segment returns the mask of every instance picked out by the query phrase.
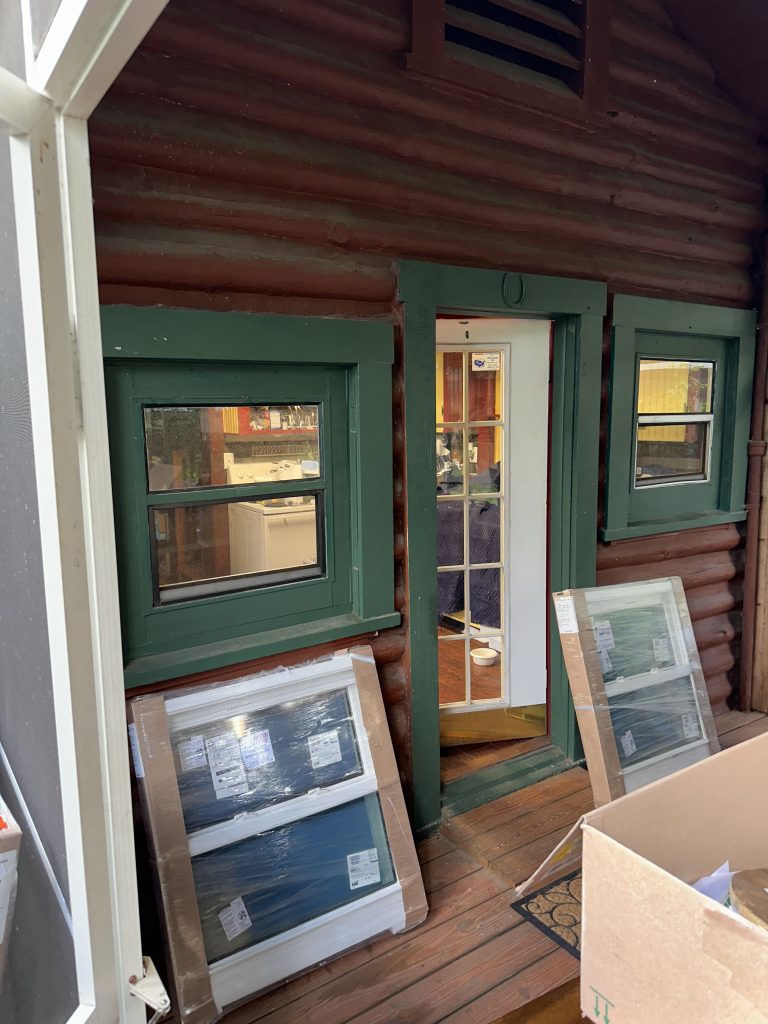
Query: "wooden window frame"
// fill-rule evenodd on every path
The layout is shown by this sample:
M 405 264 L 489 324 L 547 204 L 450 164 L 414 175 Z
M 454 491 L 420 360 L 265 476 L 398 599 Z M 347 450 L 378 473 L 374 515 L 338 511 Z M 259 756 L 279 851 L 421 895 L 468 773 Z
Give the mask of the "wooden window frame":
M 545 84 L 538 86 L 478 68 L 449 56 L 444 46 L 445 0 L 413 0 L 411 50 L 406 59 L 407 69 L 440 81 L 515 102 L 520 105 L 572 119 L 602 122 L 605 118 L 608 96 L 611 0 L 586 0 L 582 65 L 582 90 L 580 95 L 566 96 L 547 88 Z
M 608 541 L 744 520 L 748 440 L 755 341 L 756 317 L 754 311 L 616 295 L 613 310 L 605 519 L 600 538 Z M 677 481 L 655 486 L 634 487 L 635 445 L 637 414 L 637 376 L 639 359 L 645 355 L 685 359 L 698 358 L 716 363 L 709 476 L 706 480 Z
M 109 411 L 126 687 L 133 687 L 397 625 L 401 618 L 394 608 L 391 445 L 391 405 L 392 329 L 388 325 L 332 320 L 128 307 L 103 307 L 102 328 Z M 312 386 L 331 412 L 323 440 L 326 446 L 327 571 L 324 576 L 156 605 L 154 601 L 147 514 L 147 488 L 141 408 L 145 404 L 199 404 L 208 392 L 217 405 L 226 397 L 220 387 L 243 371 L 269 366 L 277 371 L 277 378 L 301 380 L 305 398 Z M 217 488 L 233 499 L 242 491 L 276 490 L 273 484 Z M 278 400 L 275 380 L 266 386 L 264 403 Z M 246 386 L 233 404 L 246 400 Z M 212 373 L 187 372 L 208 366 Z M 297 485 L 281 483 L 281 491 Z M 158 496 L 173 502 L 174 494 Z

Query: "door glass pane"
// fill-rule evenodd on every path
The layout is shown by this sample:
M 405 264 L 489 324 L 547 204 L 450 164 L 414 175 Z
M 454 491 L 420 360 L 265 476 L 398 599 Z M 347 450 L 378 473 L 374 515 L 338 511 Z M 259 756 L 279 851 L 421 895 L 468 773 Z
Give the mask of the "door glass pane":
M 704 414 L 712 412 L 712 402 L 714 371 L 714 363 L 685 360 L 644 358 L 640 360 L 637 410 L 638 414 Z
M 482 631 L 497 630 L 501 627 L 502 599 L 501 585 L 502 581 L 502 569 L 479 569 L 470 571 L 470 604 L 472 629 Z
M 474 351 L 469 353 L 468 390 L 468 421 L 489 421 L 501 419 L 502 389 L 502 353 L 498 351 Z
M 436 436 L 436 485 L 438 494 L 462 494 L 464 489 L 464 454 L 463 441 L 464 433 L 462 429 L 452 430 L 438 428 Z
M 448 572 L 439 572 L 437 576 L 437 593 L 438 623 L 442 632 L 447 631 L 453 633 L 465 631 L 465 614 L 464 575 L 463 571 Z
M 636 486 L 640 487 L 678 480 L 705 480 L 708 475 L 707 459 L 708 455 L 710 426 L 708 422 L 637 425 Z
M 147 407 L 143 410 L 149 492 L 240 484 L 258 481 L 316 478 L 320 476 L 319 405 Z
M 442 566 L 463 565 L 464 561 L 464 518 L 466 503 L 461 500 L 440 500 L 437 506 L 437 543 L 438 565 Z
M 436 423 L 461 422 L 463 418 L 463 369 L 464 353 L 455 351 L 439 351 L 437 355 L 436 370 Z
M 160 604 L 259 584 L 257 576 L 264 574 L 264 582 L 277 582 L 272 574 L 287 574 L 286 578 L 305 578 L 307 570 L 316 570 L 309 575 L 318 575 L 321 567 L 321 552 L 318 547 L 320 517 L 318 496 L 303 495 L 254 501 L 209 503 L 195 505 L 155 507 L 149 511 L 155 582 Z
M 501 539 L 502 521 L 501 516 L 502 502 L 500 498 L 484 500 L 473 500 L 468 503 L 469 525 L 469 559 L 472 564 L 499 562 L 501 558 Z
M 440 639 L 438 643 L 438 661 L 439 701 L 440 705 L 465 702 L 466 698 L 466 671 L 465 660 L 466 642 L 462 639 Z
M 485 700 L 500 700 L 502 695 L 502 655 L 503 646 L 501 637 L 495 637 L 483 642 L 473 638 L 470 642 L 470 693 L 472 701 Z
M 470 493 L 498 493 L 501 488 L 502 448 L 503 431 L 500 427 L 469 427 L 468 434 L 469 487 Z

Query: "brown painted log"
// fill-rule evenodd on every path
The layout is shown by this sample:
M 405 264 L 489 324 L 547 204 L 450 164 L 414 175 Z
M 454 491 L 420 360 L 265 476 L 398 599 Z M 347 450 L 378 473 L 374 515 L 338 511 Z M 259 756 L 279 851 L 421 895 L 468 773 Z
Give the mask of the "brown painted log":
M 394 662 L 399 662 L 402 658 L 405 651 L 406 641 L 402 629 L 392 629 L 383 632 L 373 639 L 371 644 L 376 662 L 382 665 Z
M 730 616 L 724 614 L 698 620 L 693 623 L 693 628 L 697 646 L 700 652 L 724 644 L 730 645 L 737 635 L 737 630 Z
M 627 47 L 639 50 L 677 66 L 687 72 L 712 84 L 715 80 L 715 73 L 707 60 L 679 37 L 671 32 L 635 15 L 630 9 L 618 5 L 612 14 L 611 27 L 613 39 Z
M 737 579 L 726 583 L 721 583 L 695 588 L 686 593 L 686 598 L 691 618 L 694 622 L 698 620 L 730 612 L 739 607 L 742 600 L 741 581 Z
M 728 672 L 734 667 L 738 653 L 737 646 L 728 642 L 707 649 L 701 652 L 700 657 L 703 671 L 706 678 L 715 677 Z
M 598 576 L 598 584 L 603 585 L 658 578 L 660 576 L 680 576 L 686 590 L 701 586 L 729 581 L 740 573 L 743 559 L 739 551 L 733 552 L 714 552 L 702 556 L 695 555 L 667 560 L 663 566 L 663 571 L 659 572 L 659 564 L 624 566 L 601 570 Z
M 725 713 L 728 709 L 728 701 L 734 689 L 730 679 L 727 673 L 722 673 L 717 675 L 708 677 L 706 681 L 708 694 L 713 714 L 720 714 Z
M 619 541 L 598 545 L 597 560 L 598 572 L 607 568 L 657 562 L 662 563 L 674 558 L 735 549 L 741 542 L 741 536 L 736 524 L 727 524 Z
M 398 53 L 406 51 L 409 43 L 409 32 L 406 22 L 382 17 L 377 9 L 360 5 L 342 4 L 326 1 L 321 4 L 308 0 L 281 0 L 278 6 L 274 0 L 235 0 L 236 4 L 246 9 L 284 17 L 321 34 L 350 41 L 375 51 Z

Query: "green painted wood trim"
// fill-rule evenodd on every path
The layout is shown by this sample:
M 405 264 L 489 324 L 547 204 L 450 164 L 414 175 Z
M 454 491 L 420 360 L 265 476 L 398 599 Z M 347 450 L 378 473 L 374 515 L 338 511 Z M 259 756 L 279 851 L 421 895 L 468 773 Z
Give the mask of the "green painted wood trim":
M 436 498 L 432 483 L 435 471 L 433 446 L 423 444 L 434 433 L 435 356 L 435 319 L 437 311 L 460 311 L 470 316 L 486 313 L 513 316 L 520 312 L 556 320 L 553 408 L 551 575 L 552 590 L 594 584 L 597 534 L 597 498 L 602 322 L 607 300 L 607 287 L 601 283 L 405 261 L 401 262 L 399 296 L 404 302 L 404 362 L 405 372 L 408 535 L 419 542 L 408 546 L 409 646 L 410 650 L 414 827 L 418 833 L 428 832 L 440 815 L 439 758 L 439 729 L 436 622 Z M 550 630 L 551 695 L 555 711 L 551 724 L 552 738 L 569 762 L 580 755 L 580 742 L 554 618 Z M 570 510 L 564 520 L 560 513 L 564 507 Z
M 433 304 L 407 303 L 404 308 L 404 371 L 405 409 L 407 550 L 408 640 L 411 686 L 411 756 L 413 783 L 412 814 L 414 828 L 420 830 L 439 820 L 441 811 L 439 727 L 436 621 L 437 617 L 436 573 L 437 559 L 437 527 L 435 486 L 435 444 L 430 442 L 435 430 L 435 394 L 436 310 Z
M 393 612 L 364 620 L 351 613 L 313 621 L 296 626 L 291 626 L 195 647 L 137 658 L 127 663 L 124 674 L 126 688 L 133 688 L 227 666 L 334 640 L 373 632 L 398 626 L 402 620 L 398 612 Z
M 392 363 L 394 356 L 392 328 L 389 324 L 324 318 L 311 318 L 203 311 L 168 308 L 145 308 L 126 306 L 101 306 L 101 319 L 104 359 L 135 359 L 229 362 L 261 362 L 329 364 Z
M 580 765 L 584 762 L 571 760 L 554 744 L 531 754 L 522 756 L 511 762 L 502 762 L 446 784 L 443 790 L 443 818 L 449 818 L 460 814 Z
M 618 294 L 614 296 L 612 318 L 614 327 L 626 327 L 714 336 L 739 336 L 755 331 L 756 315 L 753 310 L 739 309 L 667 300 L 660 300 L 628 295 Z
M 609 393 L 609 434 L 604 526 L 600 538 L 612 540 L 737 521 L 744 519 L 752 381 L 754 369 L 756 318 L 754 311 L 618 295 L 614 300 L 611 378 Z M 637 358 L 646 353 L 670 356 L 709 358 L 718 362 L 715 380 L 715 419 L 712 430 L 712 476 L 709 482 L 682 482 L 673 487 L 633 488 Z
M 476 314 L 483 310 L 497 312 L 525 311 L 549 317 L 560 314 L 589 314 L 604 315 L 607 307 L 607 287 L 600 282 L 503 271 L 486 270 L 415 261 L 400 261 L 398 295 L 402 302 L 431 300 L 441 310 L 471 310 Z

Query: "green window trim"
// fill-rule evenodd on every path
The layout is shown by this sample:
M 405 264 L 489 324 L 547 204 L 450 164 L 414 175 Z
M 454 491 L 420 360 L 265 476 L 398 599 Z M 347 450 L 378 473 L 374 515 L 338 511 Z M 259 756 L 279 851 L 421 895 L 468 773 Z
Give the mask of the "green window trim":
M 613 310 L 605 520 L 599 536 L 606 541 L 643 536 L 744 520 L 748 441 L 755 342 L 756 316 L 754 311 L 616 295 Z M 715 388 L 711 434 L 711 462 L 708 479 L 673 482 L 665 485 L 636 487 L 634 483 L 637 377 L 639 361 L 642 356 L 701 360 L 715 362 Z
M 408 536 L 419 541 L 407 544 L 408 632 L 411 684 L 411 742 L 414 829 L 424 834 L 441 816 L 436 618 L 437 614 L 436 574 L 437 548 L 435 477 L 435 446 L 423 442 L 434 435 L 436 322 L 438 313 L 539 317 L 554 321 L 554 341 L 550 505 L 550 590 L 594 584 L 596 570 L 598 466 L 603 319 L 607 302 L 607 286 L 597 282 L 407 261 L 400 261 L 398 294 L 404 310 L 404 364 L 407 474 L 406 493 Z M 553 745 L 569 760 L 580 756 L 579 738 L 553 612 L 550 608 L 550 733 Z
M 391 461 L 391 385 L 394 350 L 391 326 L 377 323 L 166 309 L 110 306 L 102 308 L 102 331 L 109 415 L 126 685 L 132 687 L 398 625 L 401 617 L 394 609 L 393 500 Z M 148 507 L 258 497 L 277 490 L 321 493 L 326 514 L 325 569 L 322 576 L 155 605 L 150 555 Z M 223 404 L 274 404 L 280 395 L 292 402 L 319 402 L 323 405 L 322 433 L 325 461 L 321 478 L 147 494 L 142 412 L 144 405 Z

